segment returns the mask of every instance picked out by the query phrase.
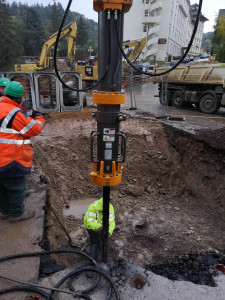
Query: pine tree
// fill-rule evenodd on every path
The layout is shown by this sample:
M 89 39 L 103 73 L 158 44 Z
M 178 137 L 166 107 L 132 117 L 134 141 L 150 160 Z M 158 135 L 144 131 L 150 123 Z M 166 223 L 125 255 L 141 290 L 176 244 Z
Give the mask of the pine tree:
M 24 29 L 22 35 L 23 44 L 24 48 L 24 55 L 27 56 L 31 56 L 40 55 L 41 48 L 43 43 L 45 40 L 45 34 L 44 30 L 42 26 L 41 20 L 39 16 L 34 9 L 30 8 L 28 8 L 26 12 L 24 20 L 23 19 L 24 25 Z
M 77 25 L 77 45 L 81 46 L 81 47 L 85 46 L 88 40 L 88 31 L 87 26 L 85 22 L 83 17 L 80 17 Z
M 61 7 L 58 5 L 57 5 L 55 0 L 53 0 L 53 5 L 51 7 L 51 11 L 50 15 L 49 26 L 48 30 L 50 35 L 58 31 L 59 28 L 61 23 L 61 19 L 62 19 L 60 11 L 61 11 Z
M 215 50 L 216 56 L 216 60 L 220 61 L 221 62 L 225 62 L 225 16 L 219 16 L 216 23 L 214 35 L 213 41 L 213 45 Z
M 19 41 L 15 33 L 15 24 L 13 19 L 9 12 L 9 10 L 5 0 L 0 0 L 0 30 L 1 34 L 0 45 L 0 70 L 3 71 L 9 71 L 12 67 L 12 66 L 16 61 L 18 56 L 21 55 L 21 50 L 22 50 L 20 46 Z

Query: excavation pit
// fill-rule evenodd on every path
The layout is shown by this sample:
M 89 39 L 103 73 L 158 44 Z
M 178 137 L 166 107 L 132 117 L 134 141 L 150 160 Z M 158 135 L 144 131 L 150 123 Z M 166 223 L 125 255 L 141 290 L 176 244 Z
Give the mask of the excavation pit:
M 220 251 L 224 249 L 225 238 L 224 233 L 225 225 L 224 214 L 225 210 L 224 189 L 224 175 L 225 153 L 222 145 L 220 148 L 209 143 L 210 139 L 205 140 L 199 136 L 168 126 L 153 118 L 140 117 L 121 122 L 121 129 L 127 136 L 127 155 L 121 184 L 111 189 L 111 196 L 116 216 L 116 227 L 113 235 L 109 242 L 109 260 L 120 257 L 140 267 L 166 260 L 180 254 Z M 48 213 L 46 221 L 47 235 L 51 249 L 69 248 L 68 239 L 55 216 L 54 211 L 70 235 L 78 244 L 81 250 L 88 242 L 88 236 L 83 224 L 83 216 L 89 203 L 102 197 L 102 188 L 91 183 L 89 177 L 92 167 L 90 160 L 90 132 L 96 129 L 96 123 L 91 117 L 91 108 L 78 115 L 74 114 L 67 117 L 49 118 L 41 136 L 36 137 L 34 146 L 35 156 L 35 163 L 42 169 L 42 174 L 47 180 L 48 196 Z M 65 255 L 57 258 L 57 263 L 67 266 L 74 262 Z M 65 202 L 69 202 L 70 208 L 65 209 Z

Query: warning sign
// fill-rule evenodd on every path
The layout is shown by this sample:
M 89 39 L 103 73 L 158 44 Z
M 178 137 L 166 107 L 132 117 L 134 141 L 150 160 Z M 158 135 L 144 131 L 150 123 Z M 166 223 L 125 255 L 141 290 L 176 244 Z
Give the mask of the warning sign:
M 115 134 L 115 128 L 104 128 L 104 134 L 106 134 L 110 135 Z
M 115 140 L 115 136 L 105 135 L 103 135 L 103 141 L 109 142 L 107 141 L 112 142 Z

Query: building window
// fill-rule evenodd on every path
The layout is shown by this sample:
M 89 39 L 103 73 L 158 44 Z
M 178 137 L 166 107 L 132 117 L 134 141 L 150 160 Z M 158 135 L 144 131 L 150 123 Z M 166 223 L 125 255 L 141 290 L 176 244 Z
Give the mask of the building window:
M 149 13 L 149 12 L 150 11 L 146 10 L 143 12 L 145 13 L 145 17 L 148 17 Z
M 149 0 L 145 0 L 145 3 L 148 4 L 149 4 L 150 1 Z
M 143 32 L 147 32 L 147 25 L 144 25 L 143 28 Z

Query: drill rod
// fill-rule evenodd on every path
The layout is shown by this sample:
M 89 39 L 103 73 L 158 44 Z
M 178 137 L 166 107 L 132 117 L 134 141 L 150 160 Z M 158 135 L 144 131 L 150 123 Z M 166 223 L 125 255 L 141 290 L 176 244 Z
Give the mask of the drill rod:
M 102 237 L 101 235 L 102 241 L 102 262 L 107 263 L 108 259 L 108 240 L 109 222 L 109 211 L 110 193 L 110 187 L 108 186 L 103 186 L 103 220 Z

